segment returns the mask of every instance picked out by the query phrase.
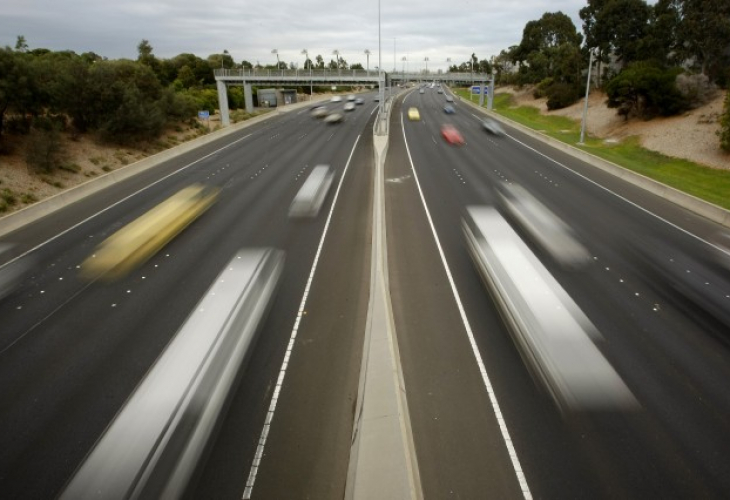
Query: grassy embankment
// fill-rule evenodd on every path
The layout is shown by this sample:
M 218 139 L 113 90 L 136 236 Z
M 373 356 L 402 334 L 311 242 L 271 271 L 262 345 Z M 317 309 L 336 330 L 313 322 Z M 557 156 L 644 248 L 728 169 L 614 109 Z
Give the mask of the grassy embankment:
M 493 104 L 494 112 L 547 135 L 640 174 L 722 207 L 730 210 L 730 171 L 714 169 L 686 160 L 667 156 L 641 147 L 636 136 L 617 143 L 606 143 L 602 139 L 586 136 L 584 145 L 578 145 L 581 125 L 579 121 L 560 116 L 549 116 L 541 114 L 537 108 L 528 106 L 514 107 L 511 95 L 497 93 Z M 470 99 L 467 89 L 460 89 L 455 92 L 464 99 Z

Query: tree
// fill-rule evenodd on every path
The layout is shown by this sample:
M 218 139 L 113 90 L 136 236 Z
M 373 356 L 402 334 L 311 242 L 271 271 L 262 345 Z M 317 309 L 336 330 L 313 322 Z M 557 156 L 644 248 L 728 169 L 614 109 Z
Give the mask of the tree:
M 29 48 L 25 38 L 23 35 L 18 35 L 16 41 L 15 50 L 19 52 L 28 52 Z
M 556 69 L 566 66 L 560 59 L 565 54 L 574 54 L 582 42 L 582 37 L 569 17 L 561 12 L 543 14 L 540 20 L 530 21 L 525 26 L 521 43 L 511 54 L 515 62 L 527 63 L 521 66 L 521 74 L 523 78 L 523 83 L 536 83 L 551 77 L 565 83 L 574 83 L 575 74 L 555 74 Z M 560 48 L 565 45 L 572 46 L 574 49 Z
M 19 122 L 25 131 L 29 130 L 30 126 L 29 116 L 37 114 L 39 110 L 39 103 L 37 102 L 38 92 L 36 85 L 36 80 L 33 76 L 32 58 L 30 54 L 13 50 L 7 47 L 0 49 L 0 140 L 5 130 L 6 114 L 10 112 L 19 116 Z
M 317 63 L 316 64 L 315 68 L 318 69 L 324 69 L 325 66 L 323 57 L 321 55 L 317 55 L 316 58 Z
M 711 77 L 714 82 L 720 76 L 723 69 L 727 67 L 728 56 L 727 51 L 730 46 L 730 3 L 726 0 L 682 0 L 678 33 L 679 45 L 684 48 L 686 56 L 696 58 L 701 68 L 701 72 Z

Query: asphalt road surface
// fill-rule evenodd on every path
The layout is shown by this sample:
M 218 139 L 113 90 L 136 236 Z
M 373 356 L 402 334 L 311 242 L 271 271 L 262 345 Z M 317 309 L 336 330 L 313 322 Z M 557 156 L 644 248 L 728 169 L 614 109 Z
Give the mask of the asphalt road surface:
M 454 115 L 444 114 L 445 95 L 426 87 L 424 94 L 407 92 L 393 109 L 385 171 L 385 193 L 390 294 L 418 465 L 425 498 L 659 498 L 724 498 L 730 491 L 730 360 L 728 326 L 679 289 L 669 286 L 647 255 L 705 256 L 717 226 L 554 150 L 508 127 L 505 138 L 485 133 L 473 108 L 456 99 Z M 373 162 L 372 127 L 375 106 L 371 95 L 340 124 L 326 125 L 303 109 L 284 114 L 186 154 L 2 238 L 30 251 L 37 265 L 20 287 L 0 302 L 0 495 L 4 498 L 51 498 L 56 496 L 227 261 L 240 247 L 274 247 L 287 252 L 282 281 L 190 496 L 194 498 L 242 498 L 248 484 L 252 498 L 343 498 L 345 488 L 370 286 Z M 563 219 L 588 249 L 593 260 L 585 270 L 565 269 L 535 248 L 537 255 L 604 336 L 599 348 L 639 401 L 639 410 L 563 414 L 532 379 L 468 255 L 459 223 L 467 205 L 495 204 L 495 186 L 503 182 L 518 183 Z M 222 188 L 217 203 L 140 268 L 114 284 L 81 280 L 78 267 L 104 238 L 193 181 Z M 336 177 L 320 214 L 313 220 L 289 220 L 288 205 L 314 165 L 331 164 Z M 466 139 L 465 146 L 449 146 L 439 134 L 442 123 L 453 123 Z M 730 296 L 721 268 L 713 267 L 713 293 Z M 406 112 L 411 105 L 419 108 L 421 121 L 409 121 Z M 281 384 L 273 416 L 268 417 L 277 383 Z

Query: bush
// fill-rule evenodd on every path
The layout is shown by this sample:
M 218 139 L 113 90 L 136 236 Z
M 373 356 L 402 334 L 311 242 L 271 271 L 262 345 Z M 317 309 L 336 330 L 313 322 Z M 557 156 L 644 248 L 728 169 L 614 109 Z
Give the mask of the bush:
M 645 119 L 651 118 L 658 115 L 665 116 L 675 115 L 687 109 L 687 101 L 676 87 L 676 77 L 679 72 L 679 69 L 664 69 L 650 62 L 642 61 L 630 64 L 620 73 L 608 82 L 605 89 L 608 97 L 608 108 L 618 108 L 618 114 L 627 117 L 635 115 Z
M 53 170 L 62 166 L 66 160 L 66 153 L 61 138 L 61 134 L 55 126 L 47 130 L 40 130 L 31 135 L 28 141 L 26 151 L 26 161 L 29 168 L 32 172 L 39 173 L 49 173 Z
M 533 91 L 533 96 L 536 100 L 547 96 L 547 91 L 554 83 L 553 78 L 548 77 L 543 80 L 539 83 L 538 83 Z
M 548 98 L 547 105 L 548 110 L 552 110 L 564 108 L 571 105 L 577 101 L 580 97 L 579 90 L 576 86 L 565 83 L 555 83 L 546 89 L 546 94 Z
M 717 132 L 720 138 L 720 145 L 723 150 L 730 152 L 730 91 L 727 91 L 724 103 L 723 113 L 720 120 L 721 129 Z

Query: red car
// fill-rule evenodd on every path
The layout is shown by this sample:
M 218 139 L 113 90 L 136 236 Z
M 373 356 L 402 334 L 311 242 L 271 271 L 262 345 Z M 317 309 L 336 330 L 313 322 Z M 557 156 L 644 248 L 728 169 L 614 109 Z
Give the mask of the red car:
M 460 133 L 453 125 L 449 124 L 444 124 L 441 129 L 441 133 L 444 138 L 449 144 L 464 145 L 465 143 L 463 136 Z

